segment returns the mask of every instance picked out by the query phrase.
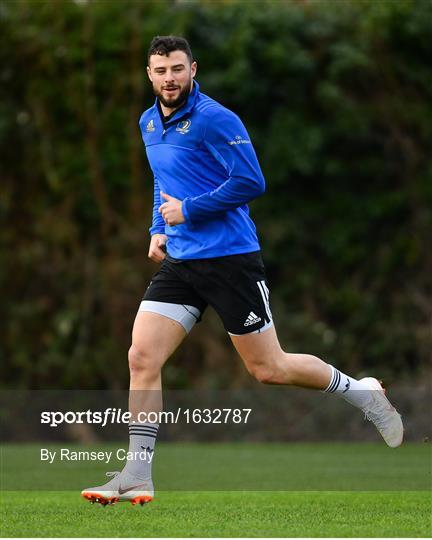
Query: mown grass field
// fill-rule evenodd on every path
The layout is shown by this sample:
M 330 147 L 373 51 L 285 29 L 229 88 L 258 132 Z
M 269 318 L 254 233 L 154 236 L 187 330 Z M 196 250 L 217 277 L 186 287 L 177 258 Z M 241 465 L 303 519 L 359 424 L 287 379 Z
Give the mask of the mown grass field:
M 382 444 L 314 444 L 296 445 L 192 444 L 160 444 L 154 470 L 158 490 L 154 501 L 144 507 L 121 503 L 108 507 L 90 504 L 79 496 L 79 488 L 103 482 L 103 471 L 121 468 L 113 464 L 37 464 L 34 458 L 41 445 L 6 445 L 2 447 L 2 485 L 0 519 L 2 537 L 232 537 L 429 537 L 432 533 L 432 504 L 430 492 L 430 445 L 406 445 L 397 451 L 388 449 Z M 12 489 L 14 485 L 26 486 L 24 490 Z M 285 490 L 280 489 L 284 483 L 290 486 Z M 301 478 L 306 479 L 302 490 Z M 61 446 L 49 444 L 50 449 Z
M 431 537 L 431 508 L 430 495 L 423 492 L 176 492 L 162 493 L 151 503 L 143 507 L 123 503 L 104 508 L 99 505 L 91 505 L 72 492 L 52 492 L 34 493 L 11 492 L 2 494 L 2 536 L 21 537 L 235 537 Z

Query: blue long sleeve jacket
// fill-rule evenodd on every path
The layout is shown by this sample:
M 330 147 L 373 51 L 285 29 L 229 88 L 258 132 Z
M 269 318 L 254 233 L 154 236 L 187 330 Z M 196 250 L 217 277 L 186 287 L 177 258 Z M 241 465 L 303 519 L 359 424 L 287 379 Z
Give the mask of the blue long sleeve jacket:
M 167 251 L 170 256 L 177 259 L 203 259 L 250 252 L 260 249 L 255 226 L 249 215 L 249 209 L 246 203 L 265 192 L 265 181 L 247 131 L 241 121 L 234 113 L 200 92 L 198 83 L 194 80 L 194 85 L 187 101 L 167 122 L 163 122 L 157 103 L 142 114 L 139 122 L 148 159 L 154 175 L 154 195 L 153 218 L 150 234 L 162 233 L 168 236 Z M 158 210 L 162 203 L 160 191 L 181 200 L 185 223 L 174 226 L 167 226 Z

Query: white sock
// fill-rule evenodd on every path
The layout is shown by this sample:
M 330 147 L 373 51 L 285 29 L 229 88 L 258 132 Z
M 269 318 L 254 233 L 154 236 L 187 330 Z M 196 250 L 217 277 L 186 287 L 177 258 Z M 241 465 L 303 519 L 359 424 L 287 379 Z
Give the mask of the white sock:
M 371 389 L 365 384 L 341 372 L 333 366 L 329 364 L 332 370 L 331 380 L 324 392 L 337 394 L 353 405 L 359 408 L 364 408 L 371 399 Z
M 152 466 L 154 454 L 154 450 L 159 424 L 151 423 L 131 423 L 129 426 L 129 452 L 134 452 L 134 459 L 128 460 L 124 470 L 130 474 L 142 480 L 149 480 L 152 476 Z

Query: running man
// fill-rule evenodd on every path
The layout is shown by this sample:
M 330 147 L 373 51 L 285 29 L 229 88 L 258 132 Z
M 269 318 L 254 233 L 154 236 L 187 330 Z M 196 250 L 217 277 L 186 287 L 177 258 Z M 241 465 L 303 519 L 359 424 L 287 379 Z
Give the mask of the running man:
M 358 381 L 313 355 L 285 353 L 281 348 L 273 322 L 269 301 L 269 290 L 254 223 L 249 215 L 248 202 L 264 193 L 265 182 L 250 138 L 240 119 L 232 112 L 201 92 L 195 78 L 197 67 L 188 42 L 180 36 L 154 37 L 149 48 L 147 73 L 156 96 L 155 105 L 143 113 L 139 122 L 149 162 L 154 175 L 154 206 L 148 257 L 161 265 L 145 293 L 135 320 L 129 354 L 130 380 L 130 409 L 133 421 L 129 424 L 130 452 L 144 450 L 152 457 L 159 424 L 137 421 L 139 411 L 161 411 L 161 368 L 199 320 L 208 304 L 215 309 L 248 371 L 259 381 L 266 384 L 291 385 L 328 392 L 341 397 L 365 413 L 391 448 L 402 444 L 403 428 L 400 416 L 387 399 L 378 380 L 368 377 Z M 154 495 L 151 473 L 151 459 L 129 460 L 122 471 L 104 485 L 84 490 L 81 494 L 87 499 L 105 504 L 128 499 L 134 504 L 148 502 Z

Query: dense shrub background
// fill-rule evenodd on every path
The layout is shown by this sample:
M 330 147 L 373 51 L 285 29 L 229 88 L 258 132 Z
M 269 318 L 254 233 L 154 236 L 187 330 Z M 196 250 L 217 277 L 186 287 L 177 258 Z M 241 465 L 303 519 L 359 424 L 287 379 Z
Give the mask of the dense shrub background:
M 212 2 L 65 1 L 38 2 L 30 1 L 0 2 L 0 163 L 0 197 L 1 375 L 4 386 L 41 388 L 60 387 L 79 388 L 128 387 L 127 353 L 131 328 L 138 304 L 155 266 L 147 260 L 152 192 L 152 182 L 138 128 L 139 116 L 154 100 L 145 72 L 147 47 L 153 35 L 175 33 L 189 38 L 198 63 L 201 89 L 239 114 L 249 129 L 267 180 L 267 194 L 250 205 L 260 233 L 271 286 L 273 310 L 280 339 L 287 350 L 314 353 L 355 374 L 367 373 L 411 380 L 425 371 L 430 360 L 432 308 L 432 163 L 431 158 L 432 46 L 431 5 L 430 1 Z M 167 386 L 235 387 L 249 380 L 215 314 L 210 311 L 165 368 L 164 376 Z

